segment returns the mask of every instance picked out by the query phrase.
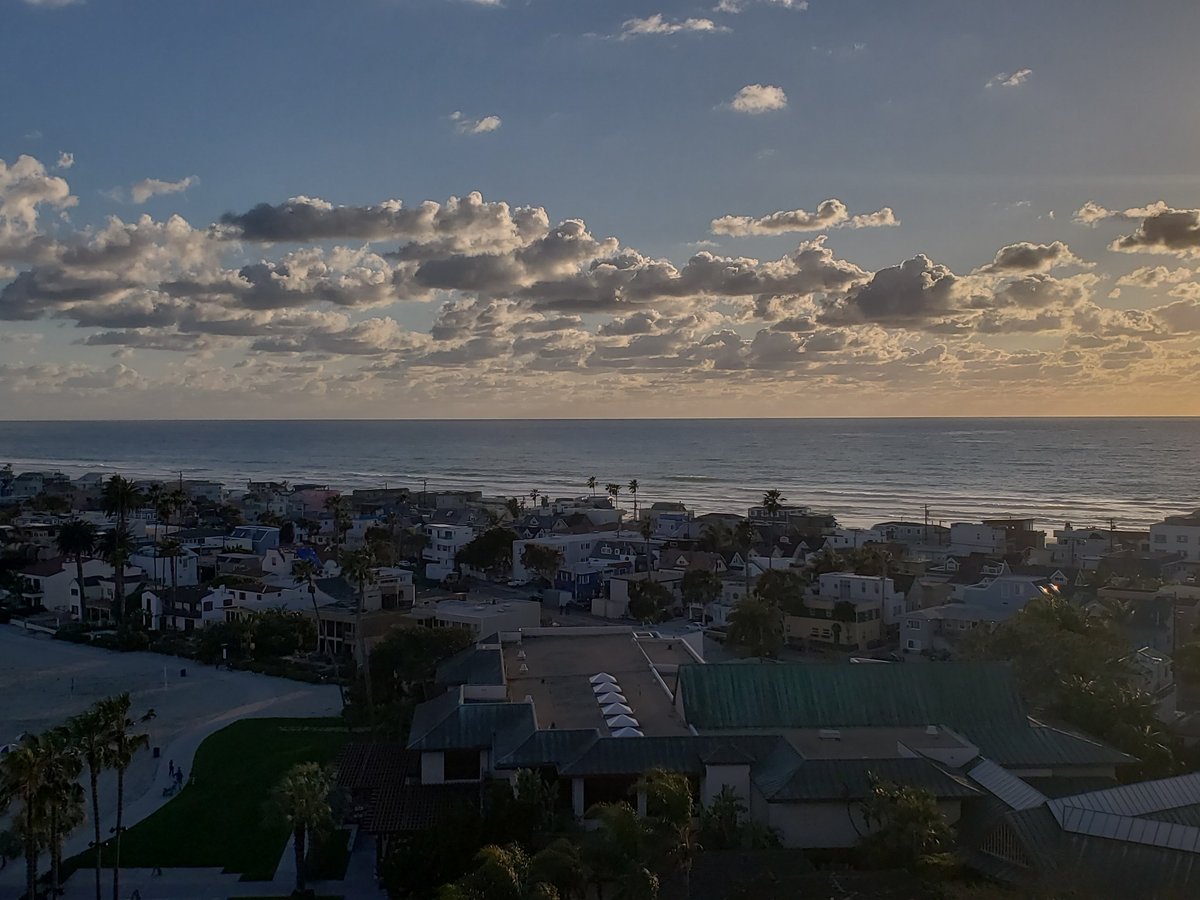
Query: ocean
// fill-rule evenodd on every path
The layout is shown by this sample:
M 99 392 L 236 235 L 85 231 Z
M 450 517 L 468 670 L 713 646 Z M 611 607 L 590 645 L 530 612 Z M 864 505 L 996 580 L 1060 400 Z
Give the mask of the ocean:
M 587 494 L 586 479 L 593 474 L 599 483 L 640 481 L 639 505 L 678 500 L 699 511 L 744 511 L 768 489 L 779 488 L 787 501 L 834 513 L 843 524 L 861 526 L 888 519 L 923 520 L 926 504 L 932 523 L 996 516 L 1033 516 L 1045 527 L 1116 522 L 1117 526 L 1139 526 L 1200 507 L 1200 419 L 957 419 L 592 420 L 0 422 L 0 466 L 9 461 L 16 470 L 57 469 L 73 476 L 95 471 L 132 476 L 212 479 L 239 488 L 248 480 L 284 479 L 347 488 L 428 485 L 428 489 L 479 488 L 490 494 L 525 495 L 532 489 L 555 496 Z M 626 487 L 620 503 L 633 507 Z

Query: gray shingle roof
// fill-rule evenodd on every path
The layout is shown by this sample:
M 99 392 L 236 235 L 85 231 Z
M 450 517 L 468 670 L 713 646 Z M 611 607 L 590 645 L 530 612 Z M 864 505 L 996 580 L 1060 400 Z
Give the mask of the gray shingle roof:
M 930 760 L 922 758 L 898 758 L 894 759 L 837 759 L 801 760 L 783 783 L 772 783 L 770 791 L 763 792 L 770 801 L 832 801 L 866 797 L 874 780 L 927 790 L 939 799 L 957 799 L 977 797 L 981 793 L 965 780 L 949 772 Z
M 505 684 L 502 650 L 469 648 L 441 662 L 437 668 L 436 683 L 447 686 L 464 684 L 477 685 L 501 685 Z
M 527 739 L 536 729 L 532 703 L 460 703 L 461 691 L 453 691 L 418 706 L 414 713 L 408 747 L 417 750 L 479 749 L 492 748 L 498 757 L 504 755 Z

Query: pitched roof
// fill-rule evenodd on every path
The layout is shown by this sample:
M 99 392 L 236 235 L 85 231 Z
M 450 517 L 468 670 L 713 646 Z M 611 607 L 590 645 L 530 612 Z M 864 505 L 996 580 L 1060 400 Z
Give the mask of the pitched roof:
M 715 737 L 681 735 L 661 737 L 645 737 L 636 739 L 602 738 L 592 743 L 577 759 L 559 768 L 563 776 L 640 774 L 651 769 L 660 768 L 666 771 L 699 775 L 704 773 L 706 756 L 721 747 L 734 747 L 752 759 L 765 758 L 783 738 L 772 735 L 743 735 Z
M 537 731 L 503 757 L 496 759 L 497 768 L 538 768 L 565 765 L 577 759 L 600 738 L 599 730 L 595 729 L 548 729 Z
M 756 779 L 756 785 L 770 787 L 763 793 L 769 801 L 831 801 L 866 797 L 873 779 L 927 790 L 939 799 L 979 797 L 980 791 L 962 778 L 951 773 L 930 760 L 923 758 L 896 758 L 892 759 L 801 759 L 787 779 L 777 780 Z
M 1008 666 L 1002 663 L 940 663 L 935 665 L 867 666 L 844 664 L 777 664 L 739 665 L 684 665 L 678 670 L 687 723 L 701 729 L 762 728 L 895 727 L 943 724 L 957 728 L 994 721 L 1025 722 L 1026 715 Z
M 450 686 L 463 684 L 480 685 L 505 685 L 502 650 L 496 649 L 485 649 L 467 648 L 439 664 L 437 668 L 435 680 L 437 684 Z
M 532 703 L 461 703 L 461 688 L 419 705 L 415 711 L 408 745 L 409 749 L 430 750 L 492 748 L 498 757 L 506 754 L 526 740 L 536 729 Z

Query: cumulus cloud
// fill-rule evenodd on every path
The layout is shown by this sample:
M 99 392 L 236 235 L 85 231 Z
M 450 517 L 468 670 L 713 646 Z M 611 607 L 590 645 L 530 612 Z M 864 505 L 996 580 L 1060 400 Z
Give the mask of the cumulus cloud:
M 485 134 L 498 130 L 502 124 L 502 118 L 496 115 L 488 115 L 478 118 L 465 117 L 460 111 L 454 111 L 449 118 L 456 123 L 456 131 L 461 134 L 474 135 Z
M 1156 253 L 1187 257 L 1200 255 L 1200 209 L 1169 209 L 1165 205 L 1151 210 L 1133 233 L 1120 237 L 1110 245 L 1110 249 L 1120 252 L 1139 253 Z
M 892 226 L 900 224 L 891 208 L 885 207 L 872 213 L 851 216 L 845 204 L 841 200 L 831 198 L 821 202 L 814 211 L 810 212 L 802 209 L 774 212 L 759 218 L 727 215 L 711 221 L 712 233 L 739 236 L 773 234 L 826 230 L 832 228 L 858 228 Z
M 66 152 L 60 152 L 54 167 L 57 170 L 66 170 L 71 168 L 74 164 L 74 155 Z
M 1165 284 L 1176 284 L 1190 280 L 1197 275 L 1197 270 L 1180 267 L 1172 270 L 1164 266 L 1140 267 L 1118 278 L 1117 285 L 1153 289 Z
M 735 111 L 742 113 L 755 115 L 786 108 L 787 104 L 787 98 L 785 92 L 779 86 L 754 83 L 744 86 L 735 95 L 730 103 L 730 107 Z
M 644 36 L 667 36 L 682 33 L 726 33 L 731 30 L 727 27 L 718 25 L 713 20 L 706 18 L 689 18 L 677 20 L 666 19 L 662 13 L 656 13 L 644 18 L 632 18 L 624 22 L 619 36 L 621 40 Z
M 800 11 L 808 10 L 808 0 L 720 0 L 714 11 L 727 14 L 738 14 L 755 5 L 769 6 Z
M 21 155 L 10 165 L 0 158 L 0 259 L 25 259 L 32 253 L 40 235 L 38 226 L 39 210 L 45 206 L 61 210 L 77 205 L 78 198 L 71 194 L 68 183 L 62 178 L 48 174 L 44 165 L 33 157 Z
M 1022 68 L 1009 73 L 1002 72 L 996 74 L 986 83 L 985 87 L 990 88 L 1013 88 L 1018 87 L 1026 83 L 1031 77 L 1033 73 L 1032 69 L 1028 68 Z
M 1019 242 L 1005 246 L 997 252 L 992 262 L 978 269 L 977 273 L 1002 274 L 1037 272 L 1048 272 L 1057 267 L 1066 266 L 1089 267 L 1094 264 L 1085 262 L 1074 254 L 1065 243 L 1057 240 L 1049 244 L 1036 244 L 1028 242 Z
M 188 176 L 177 181 L 171 182 L 153 178 L 147 178 L 140 181 L 131 186 L 129 193 L 132 202 L 139 205 L 158 195 L 182 193 L 198 182 L 198 178 L 194 176 Z

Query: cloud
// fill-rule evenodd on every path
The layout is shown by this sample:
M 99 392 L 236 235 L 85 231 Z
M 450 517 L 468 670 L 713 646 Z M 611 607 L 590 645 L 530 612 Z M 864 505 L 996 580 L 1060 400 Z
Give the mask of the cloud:
M 502 124 L 502 119 L 495 115 L 489 115 L 476 119 L 466 118 L 460 111 L 456 111 L 449 116 L 456 124 L 456 130 L 461 134 L 476 135 L 489 133 L 498 130 Z
M 1028 242 L 1019 242 L 1005 246 L 997 252 L 992 262 L 976 270 L 979 274 L 1006 274 L 1036 272 L 1048 272 L 1057 267 L 1068 266 L 1089 267 L 1093 264 L 1083 261 L 1073 253 L 1066 244 L 1060 241 L 1055 241 L 1050 244 L 1036 244 Z
M 74 155 L 66 152 L 60 152 L 54 167 L 57 170 L 66 170 L 71 168 L 74 164 Z
M 1029 68 L 1022 68 L 1010 73 L 999 73 L 995 75 L 986 83 L 985 87 L 990 88 L 1013 88 L 1018 87 L 1028 82 L 1034 72 Z
M 27 6 L 50 9 L 82 4 L 85 0 L 22 0 Z
M 688 18 L 680 20 L 666 20 L 661 12 L 643 18 L 632 18 L 624 22 L 619 36 L 620 40 L 643 36 L 666 36 L 682 33 L 728 33 L 731 29 L 716 24 L 713 20 L 706 18 Z
M 170 182 L 152 178 L 146 178 L 132 185 L 129 192 L 132 202 L 139 205 L 144 203 L 154 196 L 165 194 L 171 194 L 184 192 L 200 180 L 195 176 L 189 176 L 174 182 Z
M 39 229 L 39 214 L 42 207 L 47 206 L 61 210 L 74 207 L 79 199 L 71 194 L 68 183 L 62 178 L 48 174 L 44 165 L 33 157 L 21 155 L 10 165 L 0 158 L 0 260 L 27 259 L 47 243 Z
M 1144 207 L 1139 207 L 1122 210 L 1110 210 L 1090 200 L 1073 214 L 1073 220 L 1078 224 L 1093 226 L 1102 221 L 1109 219 L 1124 221 L 1134 221 L 1171 210 L 1164 201 L 1157 201 Z
M 710 226 L 712 233 L 738 236 L 776 234 L 824 230 L 832 228 L 857 228 L 895 226 L 900 224 L 891 208 L 885 207 L 875 212 L 851 217 L 845 204 L 837 199 L 827 199 L 819 204 L 813 213 L 802 209 L 775 212 L 758 218 L 728 215 L 712 220 Z
M 808 0 L 719 0 L 718 6 L 714 7 L 715 12 L 730 14 L 738 14 L 744 11 L 749 7 L 755 5 L 771 6 L 786 9 L 801 11 L 807 10 L 809 6 Z
M 1173 209 L 1161 204 L 1152 208 L 1133 233 L 1120 237 L 1110 245 L 1110 249 L 1120 252 L 1168 254 L 1183 257 L 1200 256 L 1200 209 Z M 1126 217 L 1133 211 L 1126 211 Z
M 778 86 L 754 83 L 744 86 L 735 95 L 729 106 L 735 111 L 748 114 L 761 114 L 767 112 L 787 108 L 787 98 L 785 92 Z
M 1182 267 L 1171 270 L 1164 266 L 1140 267 L 1120 277 L 1116 282 L 1118 286 L 1128 286 L 1152 289 L 1165 284 L 1176 284 L 1187 281 L 1196 276 L 1198 271 Z

